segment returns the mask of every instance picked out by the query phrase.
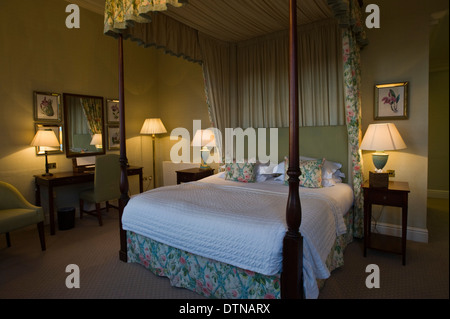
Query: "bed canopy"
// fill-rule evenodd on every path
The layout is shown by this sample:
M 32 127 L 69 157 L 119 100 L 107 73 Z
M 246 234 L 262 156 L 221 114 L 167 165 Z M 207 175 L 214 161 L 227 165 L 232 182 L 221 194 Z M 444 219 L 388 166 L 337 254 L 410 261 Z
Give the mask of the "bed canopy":
M 299 126 L 347 125 L 351 158 L 351 180 L 353 184 L 355 199 L 353 217 L 354 235 L 362 237 L 362 178 L 359 145 L 361 139 L 359 83 L 359 51 L 366 43 L 360 12 L 362 4 L 355 0 L 328 0 L 280 1 L 262 0 L 254 1 L 230 0 L 224 1 L 192 0 L 106 0 L 104 33 L 118 39 L 119 67 L 121 193 L 119 208 L 121 215 L 128 200 L 128 182 L 126 173 L 125 100 L 124 88 L 123 39 L 130 39 L 145 47 L 152 46 L 163 48 L 166 52 L 201 64 L 204 76 L 206 97 L 212 126 L 222 131 L 228 127 L 289 127 L 289 193 L 286 211 L 287 231 L 283 244 L 282 298 L 302 298 L 302 238 L 299 232 L 301 221 L 301 208 L 299 194 Z M 122 229 L 120 259 L 126 261 L 126 234 Z

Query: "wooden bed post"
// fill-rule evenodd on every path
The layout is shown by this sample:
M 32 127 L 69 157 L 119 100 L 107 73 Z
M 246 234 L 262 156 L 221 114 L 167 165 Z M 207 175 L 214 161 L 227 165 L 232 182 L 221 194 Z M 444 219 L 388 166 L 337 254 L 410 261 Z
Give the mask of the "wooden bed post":
M 119 200 L 119 211 L 120 233 L 120 246 L 119 257 L 121 261 L 127 262 L 127 244 L 126 231 L 123 230 L 122 225 L 122 217 L 124 209 L 129 200 L 128 189 L 129 191 L 129 186 L 127 174 L 127 168 L 128 162 L 126 154 L 126 145 L 125 122 L 124 93 L 124 76 L 123 53 L 123 37 L 120 33 L 118 41 L 119 77 L 119 120 L 120 142 L 120 167 L 121 171 L 120 180 L 120 186 L 121 196 Z
M 290 0 L 290 10 L 289 55 L 290 64 L 289 75 L 290 99 L 289 145 L 289 165 L 287 173 L 289 177 L 289 190 L 288 201 L 286 211 L 286 220 L 288 229 L 283 240 L 283 269 L 281 279 L 281 298 L 286 299 L 303 298 L 303 239 L 299 231 L 301 220 L 301 206 L 299 192 L 299 178 L 300 174 L 299 161 L 299 122 L 298 99 L 298 78 L 297 49 L 297 7 L 296 0 Z

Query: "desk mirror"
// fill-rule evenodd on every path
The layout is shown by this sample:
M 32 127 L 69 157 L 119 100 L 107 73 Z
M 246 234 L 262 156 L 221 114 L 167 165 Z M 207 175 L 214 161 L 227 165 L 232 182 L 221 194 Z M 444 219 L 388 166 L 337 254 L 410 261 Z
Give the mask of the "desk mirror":
M 65 93 L 63 94 L 64 108 L 65 136 L 66 156 L 70 157 L 91 156 L 105 154 L 104 119 L 104 115 L 103 97 Z

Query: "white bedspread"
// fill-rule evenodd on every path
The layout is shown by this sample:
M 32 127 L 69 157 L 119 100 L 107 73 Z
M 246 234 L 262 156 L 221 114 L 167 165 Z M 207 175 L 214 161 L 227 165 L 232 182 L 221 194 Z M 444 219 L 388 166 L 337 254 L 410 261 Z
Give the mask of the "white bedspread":
M 123 228 L 153 239 L 160 242 L 195 254 L 266 275 L 273 275 L 282 271 L 282 242 L 286 231 L 285 214 L 287 202 L 288 187 L 277 183 L 256 183 L 248 184 L 227 181 L 215 176 L 196 182 L 158 188 L 132 197 L 126 207 L 122 218 Z M 307 298 L 317 298 L 318 292 L 316 278 L 325 279 L 330 275 L 325 262 L 337 236 L 346 232 L 343 216 L 349 209 L 353 198 L 351 188 L 345 184 L 328 188 L 310 190 L 301 188 L 302 220 L 300 231 L 304 239 L 304 284 Z

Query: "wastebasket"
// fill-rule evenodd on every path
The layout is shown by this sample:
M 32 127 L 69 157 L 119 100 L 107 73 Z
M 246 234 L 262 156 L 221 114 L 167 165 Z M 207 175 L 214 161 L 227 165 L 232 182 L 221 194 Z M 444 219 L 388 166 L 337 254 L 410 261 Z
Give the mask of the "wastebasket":
M 58 218 L 58 224 L 59 230 L 67 230 L 73 228 L 75 223 L 75 208 L 73 207 L 66 207 L 64 208 L 59 208 L 57 212 Z

